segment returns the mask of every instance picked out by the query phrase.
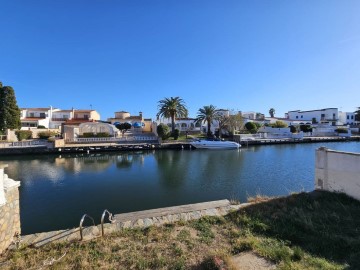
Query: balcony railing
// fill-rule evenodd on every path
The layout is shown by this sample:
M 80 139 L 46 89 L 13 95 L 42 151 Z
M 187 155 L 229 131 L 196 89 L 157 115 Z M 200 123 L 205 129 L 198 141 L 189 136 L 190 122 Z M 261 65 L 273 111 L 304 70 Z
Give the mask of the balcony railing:
M 50 120 L 55 121 L 65 121 L 70 119 L 68 118 L 53 118 Z
M 323 117 L 322 116 L 321 121 L 337 121 L 340 119 L 334 118 L 329 118 Z
M 47 117 L 42 115 L 40 116 L 27 116 L 25 117 L 30 119 L 35 118 L 33 119 L 38 118 L 44 119 Z
M 72 118 L 72 120 L 91 120 L 91 118 L 87 117 L 76 117 Z

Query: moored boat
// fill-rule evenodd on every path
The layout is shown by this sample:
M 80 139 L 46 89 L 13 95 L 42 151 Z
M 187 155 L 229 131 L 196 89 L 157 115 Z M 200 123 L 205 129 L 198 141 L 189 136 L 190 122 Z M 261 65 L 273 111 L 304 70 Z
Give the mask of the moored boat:
M 229 141 L 214 141 L 202 140 L 199 140 L 189 143 L 193 146 L 198 149 L 238 149 L 242 146 L 241 145 L 235 142 Z

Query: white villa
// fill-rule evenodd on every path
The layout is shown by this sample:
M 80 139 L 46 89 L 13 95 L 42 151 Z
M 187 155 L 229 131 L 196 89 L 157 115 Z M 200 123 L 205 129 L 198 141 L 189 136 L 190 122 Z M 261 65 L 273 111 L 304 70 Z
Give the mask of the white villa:
M 286 118 L 290 120 L 295 120 L 304 122 L 304 124 L 308 122 L 311 123 L 319 123 L 323 124 L 336 125 L 339 120 L 339 116 L 338 109 L 336 108 L 326 108 L 322 109 L 305 111 L 298 110 L 292 111 L 287 112 L 289 113 L 285 113 L 285 118 Z
M 358 124 L 358 121 L 355 120 L 355 113 L 353 112 L 341 112 L 340 110 L 339 115 L 339 121 L 345 125 L 354 125 Z
M 58 109 L 54 109 L 51 107 L 47 108 L 21 108 L 20 120 L 21 122 L 21 129 L 35 128 L 39 126 L 44 126 L 45 128 L 49 128 L 50 122 L 53 112 L 58 111 L 60 110 Z
M 21 108 L 21 115 L 20 119 L 21 123 L 21 129 L 37 128 L 39 126 L 43 126 L 48 129 L 61 129 L 62 125 L 66 124 L 77 125 L 86 122 L 92 122 L 98 120 L 100 120 L 100 116 L 98 112 L 94 110 L 78 110 L 74 109 L 70 110 L 63 110 L 55 108 L 50 107 L 48 108 Z
M 175 128 L 179 129 L 181 133 L 182 132 L 187 132 L 185 131 L 192 132 L 196 131 L 200 132 L 201 128 L 201 124 L 199 123 L 195 124 L 195 118 L 191 118 L 187 117 L 188 118 L 176 118 L 175 121 Z M 161 123 L 165 124 L 171 128 L 171 119 L 169 118 L 162 118 L 157 120 L 157 125 Z

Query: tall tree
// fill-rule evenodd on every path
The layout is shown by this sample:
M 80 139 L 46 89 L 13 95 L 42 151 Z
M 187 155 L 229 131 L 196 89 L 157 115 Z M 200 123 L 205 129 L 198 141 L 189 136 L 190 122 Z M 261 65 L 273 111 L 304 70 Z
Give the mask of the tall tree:
M 353 113 L 355 113 L 355 121 L 360 121 L 360 107 L 357 107 L 357 110 Z
M 172 132 L 173 134 L 175 130 L 175 118 L 183 117 L 187 117 L 188 115 L 188 111 L 185 104 L 184 100 L 179 97 L 172 97 L 168 98 L 164 98 L 164 99 L 159 101 L 158 103 L 158 107 L 159 113 L 158 111 L 157 117 L 160 117 L 171 118 Z
M 17 104 L 15 93 L 13 88 L 9 86 L 3 86 L 1 82 L 0 83 L 0 130 L 3 131 L 6 129 L 18 129 L 21 127 L 20 116 L 20 110 Z
M 241 112 L 230 111 L 229 122 L 229 126 L 230 132 L 235 133 L 236 130 L 239 130 L 243 128 L 243 118 Z
M 211 126 L 212 122 L 216 119 L 217 113 L 216 107 L 212 105 L 208 105 L 210 106 L 204 106 L 204 107 L 199 109 L 198 112 L 197 116 L 195 120 L 195 123 L 201 123 L 206 122 L 207 124 L 208 129 L 207 130 L 207 135 L 210 136 L 212 135 L 211 130 Z
M 275 109 L 274 108 L 270 108 L 269 113 L 271 118 L 272 117 L 273 118 L 275 114 Z

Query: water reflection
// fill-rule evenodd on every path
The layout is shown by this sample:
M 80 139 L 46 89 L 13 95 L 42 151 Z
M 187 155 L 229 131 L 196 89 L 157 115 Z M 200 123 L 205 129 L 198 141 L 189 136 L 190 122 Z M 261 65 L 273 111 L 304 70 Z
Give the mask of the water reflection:
M 98 218 L 104 209 L 110 209 L 113 213 L 118 213 L 229 198 L 236 198 L 243 202 L 249 196 L 253 196 L 259 193 L 266 195 L 282 195 L 303 190 L 313 190 L 315 149 L 324 144 L 284 145 L 245 147 L 238 151 L 229 150 L 197 151 L 182 150 L 176 151 L 170 150 L 72 155 L 72 154 L 28 156 L 0 156 L 0 162 L 10 165 L 5 171 L 10 178 L 22 181 L 20 189 L 20 201 L 22 230 L 24 234 L 42 231 L 62 229 L 77 226 L 80 217 L 86 213 Z M 345 151 L 360 152 L 360 143 L 356 142 L 327 144 L 326 147 Z

